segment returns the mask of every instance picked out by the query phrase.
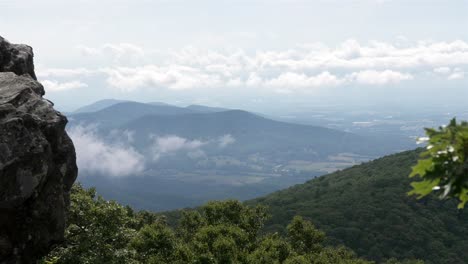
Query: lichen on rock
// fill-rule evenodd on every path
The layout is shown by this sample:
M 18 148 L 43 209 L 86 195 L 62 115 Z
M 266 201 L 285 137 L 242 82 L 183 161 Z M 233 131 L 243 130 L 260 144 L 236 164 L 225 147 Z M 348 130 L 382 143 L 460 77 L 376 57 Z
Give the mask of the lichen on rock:
M 37 81 L 34 71 L 32 48 L 28 46 L 11 44 L 0 36 L 0 263 L 32 263 L 47 252 L 53 244 L 62 240 L 66 224 L 66 214 L 69 202 L 69 193 L 77 174 L 75 150 L 72 142 L 65 130 L 67 118 L 53 108 L 53 104 L 42 96 L 46 93 L 42 85 Z

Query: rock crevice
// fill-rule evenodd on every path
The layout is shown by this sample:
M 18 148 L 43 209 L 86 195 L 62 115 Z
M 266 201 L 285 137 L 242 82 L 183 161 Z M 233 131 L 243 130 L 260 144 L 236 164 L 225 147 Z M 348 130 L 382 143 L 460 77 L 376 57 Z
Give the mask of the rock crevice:
M 43 98 L 44 88 L 36 79 L 34 71 L 32 48 L 28 46 L 11 44 L 0 36 L 0 263 L 32 263 L 47 252 L 52 244 L 63 240 L 70 189 L 77 176 L 77 170 L 75 152 L 73 144 L 65 131 L 67 120 L 61 113 L 55 110 L 51 102 Z

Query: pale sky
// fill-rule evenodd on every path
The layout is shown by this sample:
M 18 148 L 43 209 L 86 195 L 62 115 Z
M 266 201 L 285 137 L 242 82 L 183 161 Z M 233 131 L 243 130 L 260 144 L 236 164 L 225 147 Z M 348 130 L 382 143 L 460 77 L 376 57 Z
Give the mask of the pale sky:
M 429 104 L 464 106 L 468 100 L 468 0 L 417 1 L 413 0 L 320 0 L 312 1 L 290 0 L 209 1 L 127 0 L 0 0 L 0 35 L 14 43 L 25 43 L 34 47 L 37 76 L 45 86 L 48 98 L 52 99 L 60 110 L 69 111 L 87 103 L 106 98 L 126 99 L 141 101 L 160 101 L 182 105 L 194 103 L 239 108 L 265 112 L 277 108 L 291 109 L 300 105 L 335 104 L 352 106 L 366 104 L 384 105 L 407 104 L 424 107 Z

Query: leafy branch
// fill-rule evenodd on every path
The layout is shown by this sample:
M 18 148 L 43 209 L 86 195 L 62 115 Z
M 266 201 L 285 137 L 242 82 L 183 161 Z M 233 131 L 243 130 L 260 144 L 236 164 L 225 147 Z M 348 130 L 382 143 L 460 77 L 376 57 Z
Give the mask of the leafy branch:
M 414 177 L 418 176 L 423 180 L 410 183 L 413 189 L 408 195 L 417 195 L 420 199 L 432 193 L 437 193 L 441 199 L 448 198 L 455 198 L 460 201 L 458 208 L 462 209 L 468 201 L 468 122 L 457 123 L 454 117 L 447 126 L 443 126 L 436 129 L 426 128 L 426 137 L 417 139 L 420 142 L 427 142 L 426 150 L 421 154 L 421 158 L 413 168 L 410 177 Z

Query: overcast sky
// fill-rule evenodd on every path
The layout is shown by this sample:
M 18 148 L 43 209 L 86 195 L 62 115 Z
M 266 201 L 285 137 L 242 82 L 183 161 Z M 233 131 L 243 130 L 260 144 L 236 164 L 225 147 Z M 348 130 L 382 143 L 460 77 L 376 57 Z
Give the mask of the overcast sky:
M 67 111 L 100 99 L 113 98 L 143 101 L 160 101 L 182 105 L 193 103 L 240 108 L 266 112 L 274 108 L 292 109 L 298 106 L 339 104 L 344 106 L 410 104 L 423 107 L 429 104 L 465 106 L 468 99 L 468 0 L 415 1 L 411 0 L 320 0 L 311 1 L 289 0 L 209 1 L 143 0 L 0 0 L 0 35 L 15 43 L 26 43 L 34 47 L 37 75 L 46 88 L 47 97 L 53 100 L 60 109 Z

